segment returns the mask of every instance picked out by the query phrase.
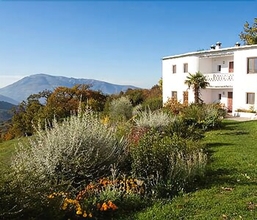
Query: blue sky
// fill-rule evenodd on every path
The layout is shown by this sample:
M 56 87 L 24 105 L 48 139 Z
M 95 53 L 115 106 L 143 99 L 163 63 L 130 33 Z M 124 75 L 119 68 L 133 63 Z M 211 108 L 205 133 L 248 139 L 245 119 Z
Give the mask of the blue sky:
M 251 25 L 257 14 L 257 1 L 149 1 L 117 1 L 0 1 L 0 87 L 3 87 L 29 75 L 44 73 L 52 75 L 101 80 L 117 84 L 135 85 L 144 88 L 150 88 L 157 83 L 161 76 L 161 59 L 165 56 L 195 51 L 201 49 L 207 49 L 218 41 L 222 42 L 222 47 L 229 47 L 234 45 L 236 41 L 240 41 L 238 34 L 243 30 L 243 25 L 247 20 Z

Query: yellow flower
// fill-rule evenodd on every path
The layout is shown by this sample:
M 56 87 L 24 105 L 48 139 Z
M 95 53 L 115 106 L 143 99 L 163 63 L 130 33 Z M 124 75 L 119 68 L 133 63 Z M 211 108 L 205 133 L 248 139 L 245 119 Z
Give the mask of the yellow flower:
M 90 213 L 87 215 L 91 218 L 92 217 L 92 213 Z
M 87 214 L 84 210 L 83 217 L 87 217 Z
M 50 199 L 54 198 L 54 194 L 53 196 L 52 194 L 47 197 Z
M 76 213 L 77 215 L 81 215 L 82 213 L 81 209 L 80 211 L 79 209 Z

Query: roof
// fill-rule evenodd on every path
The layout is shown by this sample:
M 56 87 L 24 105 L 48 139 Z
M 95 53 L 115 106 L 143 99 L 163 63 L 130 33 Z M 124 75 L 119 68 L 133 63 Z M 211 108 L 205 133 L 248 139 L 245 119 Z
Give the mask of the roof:
M 255 44 L 253 45 L 235 46 L 231 47 L 215 49 L 204 50 L 200 51 L 192 52 L 181 54 L 169 56 L 163 57 L 162 60 L 172 59 L 177 58 L 189 56 L 207 57 L 212 56 L 219 56 L 223 55 L 224 56 L 229 55 L 233 55 L 234 53 L 234 51 L 245 50 L 253 49 L 257 49 L 257 44 Z

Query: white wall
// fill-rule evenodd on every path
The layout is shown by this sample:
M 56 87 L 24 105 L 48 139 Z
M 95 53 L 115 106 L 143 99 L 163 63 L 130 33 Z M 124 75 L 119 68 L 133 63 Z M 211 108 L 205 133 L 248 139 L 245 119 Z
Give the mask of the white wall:
M 255 93 L 255 103 L 254 108 L 257 109 L 257 73 L 255 74 L 247 74 L 247 58 L 252 57 L 257 57 L 257 49 L 248 49 L 244 50 L 241 50 L 235 51 L 234 56 L 234 74 L 233 101 L 233 111 L 234 111 L 239 108 L 248 109 L 249 109 L 251 105 L 247 104 L 246 103 L 246 94 L 247 92 L 251 92 Z
M 225 105 L 227 108 L 227 104 L 228 100 L 227 101 L 228 92 L 232 92 L 234 90 L 230 89 L 225 89 L 225 88 L 223 89 L 209 89 L 201 90 L 201 91 L 202 96 L 201 97 L 204 101 L 204 102 L 209 104 L 214 103 L 221 103 Z M 221 94 L 221 100 L 219 100 L 219 94 Z
M 199 62 L 200 72 L 204 74 L 207 73 L 219 73 L 219 71 L 217 69 L 218 65 L 221 65 L 221 69 L 220 73 L 229 73 L 229 62 L 232 61 L 233 61 L 233 56 L 223 56 L 225 57 L 209 58 L 200 58 Z
M 199 70 L 199 58 L 194 56 L 190 56 L 192 57 L 183 57 L 171 59 L 164 60 L 162 61 L 163 93 L 163 102 L 165 103 L 171 95 L 172 90 L 173 91 L 177 91 L 178 96 L 178 100 L 183 101 L 183 91 L 187 91 L 187 85 L 183 82 L 185 81 L 188 74 L 183 72 L 184 63 L 188 63 L 188 72 L 193 74 Z M 194 96 L 192 92 L 193 91 L 189 91 L 188 98 L 189 98 L 189 102 L 193 102 L 194 100 Z M 172 74 L 172 66 L 176 64 L 176 73 Z

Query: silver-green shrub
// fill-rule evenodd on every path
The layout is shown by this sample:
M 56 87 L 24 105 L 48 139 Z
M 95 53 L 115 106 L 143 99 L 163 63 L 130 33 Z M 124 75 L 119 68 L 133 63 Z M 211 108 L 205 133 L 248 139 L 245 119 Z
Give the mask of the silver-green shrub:
M 87 110 L 83 113 L 81 113 L 77 116 L 74 115 L 66 119 L 61 123 L 53 121 L 51 129 L 44 129 L 38 128 L 36 135 L 29 139 L 27 144 L 21 143 L 12 163 L 12 166 L 16 174 L 20 179 L 27 178 L 26 174 L 33 175 L 50 186 L 56 186 L 64 184 L 76 187 L 84 184 L 96 178 L 100 178 L 101 176 L 110 174 L 110 165 L 119 163 L 121 159 L 126 146 L 126 141 L 122 139 L 118 140 L 115 135 L 115 129 L 103 125 L 98 117 L 93 111 Z
M 109 108 L 109 114 L 111 119 L 115 121 L 124 121 L 128 120 L 132 117 L 133 109 L 132 103 L 130 101 L 128 97 L 125 97 L 123 96 L 117 99 L 113 99 L 115 100 L 111 101 Z
M 136 126 L 141 127 L 160 127 L 167 126 L 172 122 L 174 118 L 173 118 L 165 112 L 161 111 L 154 111 L 154 112 L 149 109 L 147 110 L 145 110 L 138 113 L 137 117 L 134 118 L 134 123 L 135 121 Z

